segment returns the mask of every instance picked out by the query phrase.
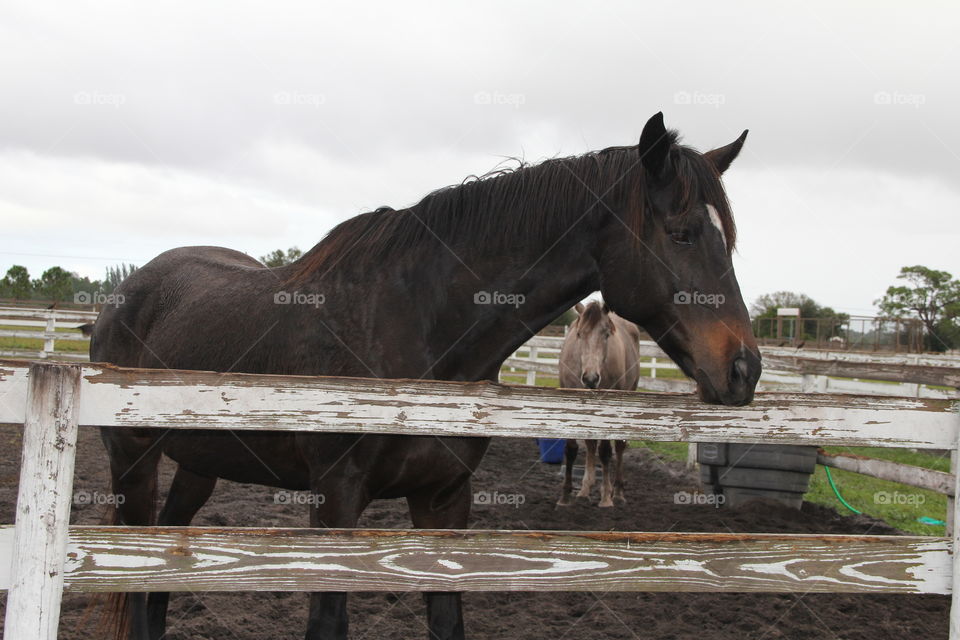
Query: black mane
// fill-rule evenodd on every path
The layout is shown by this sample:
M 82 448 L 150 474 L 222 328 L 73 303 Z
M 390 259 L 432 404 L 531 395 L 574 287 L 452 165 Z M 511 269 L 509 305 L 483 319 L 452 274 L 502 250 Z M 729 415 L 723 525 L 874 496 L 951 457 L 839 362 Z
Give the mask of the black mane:
M 391 254 L 438 240 L 449 246 L 482 246 L 501 250 L 518 241 L 549 243 L 587 216 L 625 211 L 624 223 L 638 238 L 647 208 L 646 183 L 638 146 L 612 147 L 578 156 L 552 159 L 531 166 L 518 160 L 518 167 L 501 169 L 432 192 L 416 204 L 398 211 L 386 206 L 357 216 L 337 225 L 325 238 L 302 257 L 291 280 L 299 280 L 319 271 L 326 272 L 356 248 L 369 258 L 382 260 Z M 669 162 L 677 178 L 672 210 L 681 215 L 690 214 L 701 200 L 714 205 L 722 220 L 730 251 L 734 247 L 735 227 L 719 175 L 709 160 L 689 147 L 673 144 Z M 676 144 L 677 132 L 670 131 L 671 141 Z

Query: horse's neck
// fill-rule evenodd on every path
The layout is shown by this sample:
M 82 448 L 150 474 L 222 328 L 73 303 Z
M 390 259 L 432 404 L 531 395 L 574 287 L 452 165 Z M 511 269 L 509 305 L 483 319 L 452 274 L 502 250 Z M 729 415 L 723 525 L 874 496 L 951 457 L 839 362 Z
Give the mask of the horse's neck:
M 548 323 L 600 286 L 597 263 L 592 254 L 595 242 L 580 228 L 553 240 L 516 238 L 510 251 L 492 250 L 483 243 L 453 247 L 436 242 L 399 251 L 373 265 L 360 246 L 333 268 L 319 272 L 300 283 L 300 291 L 323 291 L 331 301 L 347 300 L 349 305 L 327 305 L 319 312 L 330 331 L 335 331 L 340 339 L 328 346 L 338 349 L 349 340 L 349 351 L 369 364 L 351 375 L 381 375 L 387 377 L 424 377 L 442 379 L 474 380 L 494 377 L 502 361 Z
M 444 302 L 434 311 L 437 324 L 444 329 L 436 334 L 445 342 L 435 345 L 434 349 L 449 350 L 447 359 L 432 372 L 436 377 L 471 379 L 492 377 L 510 354 L 549 323 L 591 292 L 599 288 L 599 275 L 595 261 L 582 238 L 573 237 L 550 248 L 532 244 L 517 243 L 518 249 L 510 255 L 485 255 L 481 246 L 473 255 L 459 256 L 464 265 Z M 448 340 L 452 334 L 460 339 L 452 349 Z

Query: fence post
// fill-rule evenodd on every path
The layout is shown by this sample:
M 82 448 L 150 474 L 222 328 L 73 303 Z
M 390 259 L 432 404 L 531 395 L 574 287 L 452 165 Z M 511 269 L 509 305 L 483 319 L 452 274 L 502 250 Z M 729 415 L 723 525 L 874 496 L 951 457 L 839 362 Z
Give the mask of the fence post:
M 536 371 L 528 368 L 526 376 L 526 384 L 532 386 L 536 386 Z M 536 363 L 538 359 L 538 348 L 531 346 L 529 349 L 528 357 L 532 362 Z
M 17 503 L 11 572 L 5 619 L 5 637 L 18 640 L 55 640 L 59 620 L 72 493 L 79 409 L 78 405 L 81 373 L 79 366 L 48 363 L 32 363 L 30 367 L 20 478 Z
M 829 378 L 823 375 L 803 374 L 802 379 L 802 392 L 807 393 L 826 393 L 829 385 Z
M 952 464 L 955 480 L 954 500 L 948 502 L 951 512 L 948 517 L 953 525 L 951 537 L 953 542 L 952 555 L 952 586 L 949 635 L 950 640 L 960 640 L 960 527 L 955 526 L 958 520 L 957 508 L 960 503 L 960 479 L 960 473 L 957 473 L 956 465 Z M 952 453 L 953 462 L 960 454 L 960 442 L 959 440 Z
M 650 377 L 655 379 L 657 376 L 657 359 L 656 357 L 652 357 L 650 363 L 651 361 L 651 375 Z
M 43 351 L 41 355 L 42 358 L 47 358 L 55 351 L 54 338 L 45 338 L 44 342 Z M 55 332 L 56 324 L 55 312 L 51 310 L 47 315 L 45 332 L 51 334 Z
M 686 466 L 687 470 L 692 470 L 696 469 L 697 465 L 698 453 L 698 443 L 694 442 L 688 442 L 688 448 Z
M 946 532 L 945 532 L 948 537 L 952 536 L 955 524 L 955 503 L 956 497 L 947 496 Z M 950 473 L 956 475 L 958 472 L 957 466 L 958 460 L 958 452 L 956 449 L 951 452 Z

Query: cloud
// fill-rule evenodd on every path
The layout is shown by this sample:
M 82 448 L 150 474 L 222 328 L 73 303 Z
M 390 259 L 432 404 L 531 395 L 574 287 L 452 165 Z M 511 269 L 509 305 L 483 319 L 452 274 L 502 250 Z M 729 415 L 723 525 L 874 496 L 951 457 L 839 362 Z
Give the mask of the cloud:
M 728 6 L 705 2 L 652 8 L 627 1 L 594 6 L 549 2 L 460 5 L 411 4 L 349 5 L 285 4 L 283 10 L 265 6 L 186 2 L 139 6 L 72 3 L 51 11 L 35 3 L 6 4 L 0 12 L 0 42 L 18 54 L 0 57 L 5 99 L 0 102 L 0 210 L 7 230 L 4 261 L 22 260 L 37 272 L 62 256 L 99 256 L 94 260 L 68 259 L 97 274 L 113 256 L 142 262 L 172 245 L 206 243 L 232 246 L 258 255 L 276 247 L 311 246 L 339 220 L 383 204 L 403 207 L 429 191 L 494 167 L 506 155 L 532 160 L 636 142 L 645 119 L 658 110 L 698 149 L 725 145 L 747 127 L 751 137 L 728 178 L 743 232 L 738 269 L 747 295 L 785 287 L 805 291 L 826 305 L 866 308 L 903 263 L 920 262 L 960 272 L 948 245 L 958 238 L 947 230 L 958 201 L 953 186 L 960 161 L 960 129 L 954 124 L 960 84 L 949 81 L 960 61 L 953 31 L 959 10 L 956 4 L 860 6 L 815 2 L 785 8 L 760 2 Z

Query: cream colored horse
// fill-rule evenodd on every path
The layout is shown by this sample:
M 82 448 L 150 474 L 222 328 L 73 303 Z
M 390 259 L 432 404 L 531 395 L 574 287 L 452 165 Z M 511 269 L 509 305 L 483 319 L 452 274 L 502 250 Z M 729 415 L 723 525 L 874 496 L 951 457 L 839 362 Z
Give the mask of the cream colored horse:
M 571 327 L 564 341 L 560 356 L 560 386 L 570 388 L 636 390 L 639 377 L 639 330 L 636 325 L 618 316 L 601 303 L 592 302 L 587 306 L 576 304 L 578 317 Z M 621 440 L 610 441 L 585 440 L 586 450 L 585 472 L 577 498 L 589 498 L 596 477 L 595 470 L 598 453 L 602 471 L 602 479 L 600 507 L 612 507 L 615 501 L 625 503 L 622 473 L 623 454 L 628 442 Z M 566 506 L 571 504 L 572 482 L 572 468 L 578 452 L 578 445 L 576 439 L 568 439 L 565 452 L 565 476 L 558 505 Z M 611 451 L 615 450 L 615 473 L 610 472 Z

